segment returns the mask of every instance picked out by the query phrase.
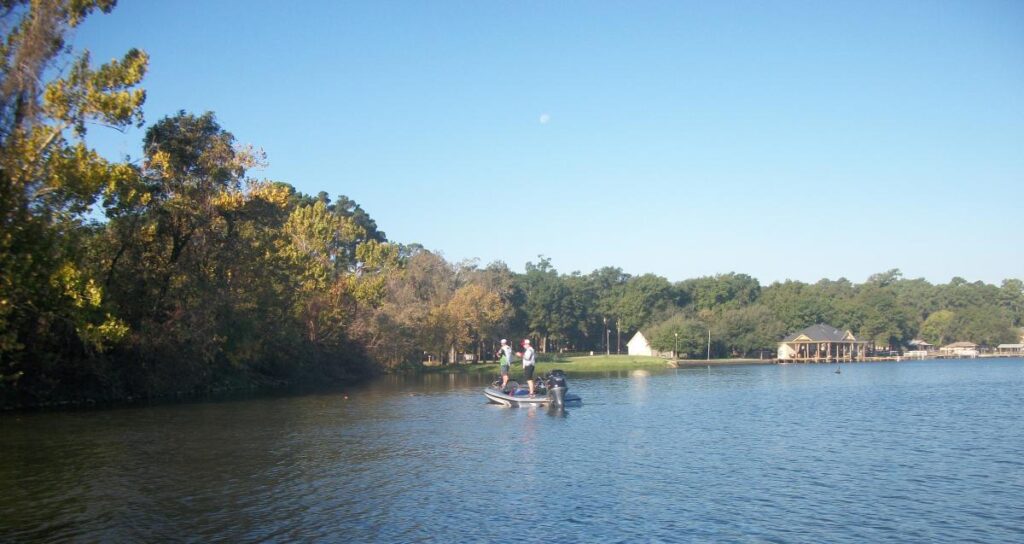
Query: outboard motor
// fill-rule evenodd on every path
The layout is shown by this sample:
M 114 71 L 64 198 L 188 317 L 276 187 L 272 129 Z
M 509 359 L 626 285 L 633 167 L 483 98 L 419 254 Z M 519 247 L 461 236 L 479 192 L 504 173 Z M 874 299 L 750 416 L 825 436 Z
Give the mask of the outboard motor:
M 547 390 L 552 402 L 552 406 L 563 406 L 568 387 L 564 372 L 560 368 L 550 372 L 547 376 L 545 381 Z

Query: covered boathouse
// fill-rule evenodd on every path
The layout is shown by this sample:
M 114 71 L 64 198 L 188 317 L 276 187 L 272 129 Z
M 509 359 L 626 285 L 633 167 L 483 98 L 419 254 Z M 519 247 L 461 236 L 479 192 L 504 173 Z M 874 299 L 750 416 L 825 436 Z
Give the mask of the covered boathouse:
M 782 361 L 805 362 L 861 361 L 866 359 L 871 342 L 857 339 L 849 330 L 844 331 L 825 324 L 815 324 L 788 336 L 779 343 L 778 350 L 778 359 Z

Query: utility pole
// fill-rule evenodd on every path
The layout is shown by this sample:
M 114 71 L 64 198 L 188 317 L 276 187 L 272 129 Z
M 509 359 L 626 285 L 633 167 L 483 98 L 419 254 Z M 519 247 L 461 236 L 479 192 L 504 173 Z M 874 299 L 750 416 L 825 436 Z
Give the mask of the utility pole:
M 608 328 L 608 322 L 607 317 L 604 317 L 603 320 L 605 328 L 606 335 L 605 340 L 606 352 L 606 356 L 610 356 L 610 331 Z
M 710 361 L 710 357 L 711 337 L 711 329 L 709 328 L 708 334 L 707 355 L 707 360 Z
M 616 321 L 617 335 L 617 354 L 621 354 L 621 332 L 620 323 Z

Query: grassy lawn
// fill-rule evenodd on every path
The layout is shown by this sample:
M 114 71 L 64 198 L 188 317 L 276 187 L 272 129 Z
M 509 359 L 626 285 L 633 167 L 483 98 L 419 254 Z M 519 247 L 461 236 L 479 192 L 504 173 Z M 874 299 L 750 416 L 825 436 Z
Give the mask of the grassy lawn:
M 537 371 L 544 373 L 557 368 L 567 372 L 580 371 L 584 372 L 599 371 L 613 371 L 638 369 L 667 368 L 667 362 L 665 358 L 657 357 L 618 355 L 600 355 L 588 356 L 584 355 L 571 357 L 540 357 L 537 364 Z
M 625 355 L 563 356 L 556 354 L 538 354 L 536 373 L 542 375 L 554 369 L 561 369 L 568 373 L 577 372 L 581 373 L 627 371 L 635 369 L 668 369 L 668 360 L 660 357 L 634 356 Z M 489 373 L 497 375 L 499 370 L 496 362 L 436 367 L 425 370 L 429 372 Z M 709 362 L 702 360 L 679 360 L 679 367 L 711 365 L 747 364 L 765 362 L 754 359 L 713 359 Z M 521 361 L 517 360 L 513 365 L 512 370 L 513 376 L 522 371 Z
M 654 357 L 619 355 L 606 356 L 602 355 L 565 357 L 554 354 L 538 354 L 536 373 L 540 375 L 554 369 L 558 368 L 570 373 L 575 371 L 582 372 L 595 372 L 640 369 L 667 368 L 666 358 Z M 426 370 L 430 372 L 437 371 L 441 372 L 498 373 L 498 366 L 496 362 L 438 367 Z M 512 373 L 521 372 L 522 365 L 518 358 L 513 364 Z

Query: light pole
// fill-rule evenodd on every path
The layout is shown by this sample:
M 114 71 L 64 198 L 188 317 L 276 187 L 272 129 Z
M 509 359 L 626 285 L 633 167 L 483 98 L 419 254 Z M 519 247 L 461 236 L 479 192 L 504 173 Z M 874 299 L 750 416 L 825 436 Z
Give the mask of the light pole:
M 711 337 L 711 330 L 709 327 L 708 336 L 707 359 L 709 361 L 710 361 L 710 357 Z
M 604 317 L 603 320 L 605 328 L 606 334 L 605 342 L 606 346 L 606 356 L 610 356 L 610 331 L 608 328 L 608 322 L 607 317 Z
M 678 332 L 674 333 L 675 338 L 674 351 L 673 353 L 674 359 L 679 359 L 678 354 Z

